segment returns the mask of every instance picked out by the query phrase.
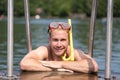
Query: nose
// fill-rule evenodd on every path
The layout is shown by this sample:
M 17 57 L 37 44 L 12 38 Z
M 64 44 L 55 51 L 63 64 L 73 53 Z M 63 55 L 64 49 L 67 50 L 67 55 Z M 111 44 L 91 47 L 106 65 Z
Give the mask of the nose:
M 57 46 L 60 47 L 62 46 L 61 42 L 59 41 L 58 40 Z

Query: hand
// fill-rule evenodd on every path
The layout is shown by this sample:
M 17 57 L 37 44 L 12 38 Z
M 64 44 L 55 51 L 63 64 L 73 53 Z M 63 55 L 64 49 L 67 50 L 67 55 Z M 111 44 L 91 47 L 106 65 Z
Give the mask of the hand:
M 60 68 L 62 69 L 57 69 L 57 71 L 67 72 L 74 73 L 74 71 L 68 69 Z
M 59 62 L 53 61 L 40 61 L 43 66 L 48 67 L 53 69 L 57 69 L 62 68 L 62 67 Z

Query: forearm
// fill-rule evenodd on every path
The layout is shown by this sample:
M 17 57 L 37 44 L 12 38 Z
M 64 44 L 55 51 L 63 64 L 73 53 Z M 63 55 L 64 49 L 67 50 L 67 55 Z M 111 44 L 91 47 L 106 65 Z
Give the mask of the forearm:
M 69 72 L 73 73 L 73 71 L 68 69 L 63 68 L 62 65 L 64 61 L 39 61 L 41 62 L 43 66 L 50 68 L 53 70 L 58 71 L 62 71 Z
M 74 62 L 70 61 L 64 61 L 62 65 L 63 68 L 73 70 L 73 71 L 86 73 L 97 72 L 96 66 L 95 66 L 94 62 L 93 62 L 89 59 L 83 59 L 85 60 L 77 61 L 72 61 Z
M 44 66 L 38 61 L 30 60 L 28 61 L 22 61 L 20 64 L 20 66 L 21 70 L 32 71 L 52 71 L 52 69 Z
M 68 71 L 66 70 L 73 71 L 81 72 L 88 73 L 89 71 L 89 67 L 87 61 L 83 60 L 81 61 L 41 61 L 43 66 L 54 69 L 54 70 L 63 71 Z

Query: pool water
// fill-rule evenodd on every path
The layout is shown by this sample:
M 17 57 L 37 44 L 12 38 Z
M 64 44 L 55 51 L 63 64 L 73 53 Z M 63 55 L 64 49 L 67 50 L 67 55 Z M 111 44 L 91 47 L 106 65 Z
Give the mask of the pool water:
M 16 71 L 20 71 L 19 64 L 20 61 L 24 56 L 28 52 L 27 45 L 25 22 L 24 18 L 15 18 L 14 25 L 14 58 L 13 60 L 14 64 L 13 70 Z M 99 72 L 105 72 L 105 65 L 106 47 L 106 22 L 102 22 L 100 19 L 96 21 L 94 43 L 93 54 L 93 58 L 96 60 L 99 65 Z M 31 18 L 30 21 L 31 32 L 32 36 L 32 48 L 34 49 L 41 45 L 47 44 L 48 43 L 48 39 L 47 28 L 48 24 L 53 21 L 62 21 L 67 22 L 67 19 L 42 19 L 36 20 Z M 74 47 L 83 50 L 86 54 L 88 50 L 88 48 L 89 30 L 90 29 L 89 26 L 90 26 L 89 23 L 90 20 L 89 19 L 85 20 L 82 20 L 72 19 L 73 33 L 73 39 Z M 111 65 L 111 72 L 119 74 L 120 72 L 120 51 L 120 35 L 119 37 L 120 31 L 120 26 L 119 28 L 120 23 L 120 19 L 114 19 L 113 26 L 112 46 Z M 0 21 L 0 70 L 7 70 L 7 20 L 5 19 Z M 65 76 L 61 76 L 61 75 L 57 77 L 61 77 L 65 79 L 62 80 L 72 77 L 69 75 Z M 31 75 L 33 73 L 25 73 L 25 75 Z M 38 76 L 39 75 L 35 73 L 34 75 L 36 76 Z M 46 76 L 48 76 L 47 73 Z M 74 76 L 77 77 L 77 75 Z M 95 80 L 93 79 L 92 79 L 90 80 Z M 54 77 L 53 79 L 55 80 Z M 45 74 L 44 72 L 43 74 Z M 86 76 L 85 74 L 84 76 Z M 72 80 L 72 78 L 70 79 Z M 23 78 L 22 80 L 24 80 Z M 86 80 L 85 78 L 84 80 Z

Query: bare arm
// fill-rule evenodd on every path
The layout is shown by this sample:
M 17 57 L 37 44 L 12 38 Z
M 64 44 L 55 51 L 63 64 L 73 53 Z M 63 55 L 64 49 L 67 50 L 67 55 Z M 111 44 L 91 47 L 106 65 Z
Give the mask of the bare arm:
M 47 48 L 42 47 L 42 48 L 34 50 L 26 55 L 22 60 L 20 63 L 20 67 L 22 70 L 33 71 L 47 71 L 58 70 L 63 69 L 64 72 L 64 69 L 68 71 L 70 70 L 74 71 L 87 73 L 96 72 L 98 71 L 98 66 L 95 60 L 89 56 L 84 54 L 84 53 L 80 51 L 81 52 L 77 52 L 75 49 L 75 61 L 42 61 L 48 56 L 47 54 L 43 54 L 43 53 L 47 53 L 48 52 L 43 52 L 41 51 L 46 51 L 45 49 Z
M 39 60 L 42 60 L 47 57 L 47 54 L 43 54 L 43 53 L 47 53 L 42 51 L 47 51 L 46 48 L 47 47 L 41 47 L 37 49 L 30 52 L 26 55 L 24 57 L 21 61 L 20 63 L 20 67 L 22 70 L 31 71 L 51 71 L 52 69 L 44 66 L 41 64 Z
M 64 61 L 62 64 L 62 67 L 66 69 L 66 68 L 71 70 L 79 72 L 88 73 L 97 72 L 98 70 L 98 65 L 95 60 L 88 55 L 84 54 L 81 50 L 75 50 L 75 57 L 76 61 L 66 61 L 68 62 Z
M 95 60 L 89 56 L 84 54 L 82 51 L 81 52 L 80 50 L 78 55 L 78 50 L 75 54 L 75 61 L 42 61 L 42 65 L 47 67 L 59 69 L 67 69 L 69 71 L 70 70 L 78 72 L 88 73 L 97 72 L 98 70 L 98 66 Z
M 70 72 L 74 71 L 77 72 L 90 73 L 94 73 L 98 71 L 96 64 L 95 65 L 92 63 L 95 63 L 90 60 L 83 59 L 85 60 L 77 61 L 45 61 L 43 62 L 43 66 L 44 66 L 55 69 L 59 71 L 66 71 Z

